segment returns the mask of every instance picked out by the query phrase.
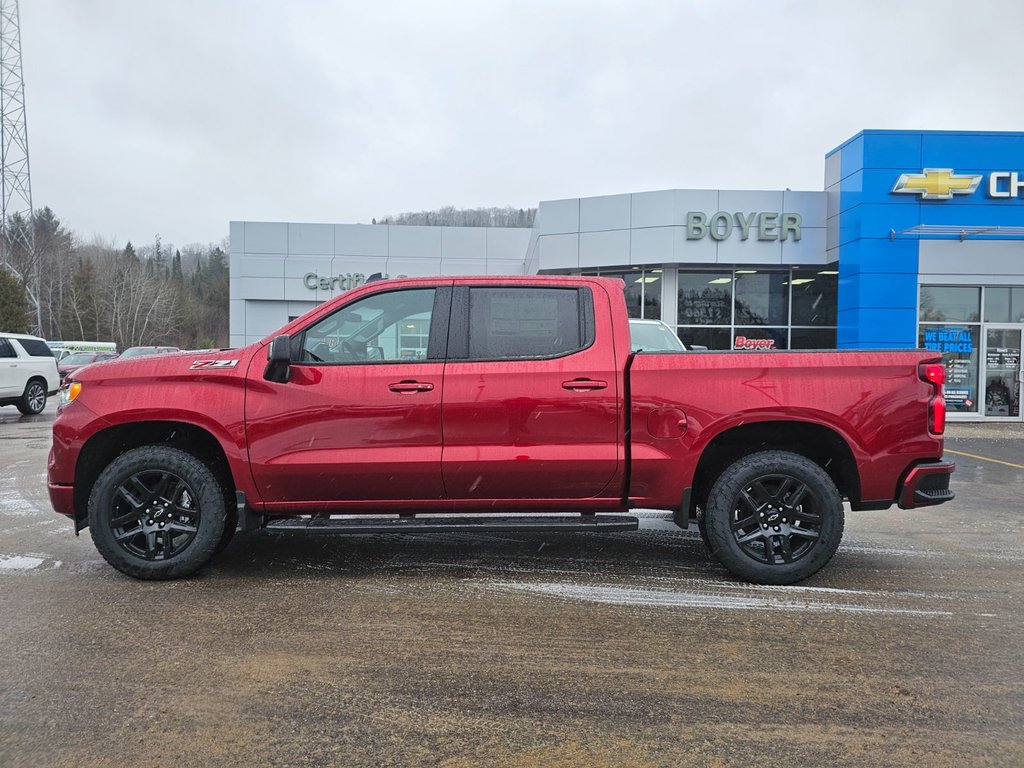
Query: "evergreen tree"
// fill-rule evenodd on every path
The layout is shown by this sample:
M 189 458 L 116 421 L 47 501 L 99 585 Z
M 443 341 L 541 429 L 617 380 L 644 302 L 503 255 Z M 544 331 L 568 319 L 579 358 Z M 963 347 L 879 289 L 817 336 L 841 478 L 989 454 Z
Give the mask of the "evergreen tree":
M 20 281 L 4 267 L 0 267 L 0 331 L 12 333 L 27 333 L 29 320 L 28 311 L 28 304 L 25 290 Z

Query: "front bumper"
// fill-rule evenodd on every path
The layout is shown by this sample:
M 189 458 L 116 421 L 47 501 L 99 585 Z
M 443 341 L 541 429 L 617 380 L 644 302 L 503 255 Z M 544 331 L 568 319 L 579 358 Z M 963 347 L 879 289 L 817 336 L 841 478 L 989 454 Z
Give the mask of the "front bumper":
M 917 465 L 910 469 L 903 481 L 898 498 L 898 506 L 903 509 L 909 509 L 940 504 L 951 500 L 956 496 L 949 487 L 950 477 L 955 469 L 955 463 L 942 461 Z

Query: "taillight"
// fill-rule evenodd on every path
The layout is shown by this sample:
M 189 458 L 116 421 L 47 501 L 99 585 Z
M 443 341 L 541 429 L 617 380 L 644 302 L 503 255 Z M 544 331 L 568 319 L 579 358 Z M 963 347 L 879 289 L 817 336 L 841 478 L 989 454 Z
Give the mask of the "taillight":
M 920 365 L 919 374 L 921 379 L 933 385 L 934 393 L 929 401 L 928 414 L 928 423 L 930 433 L 941 436 L 944 432 L 946 412 L 943 390 L 945 375 L 945 367 L 941 364 L 930 363 Z

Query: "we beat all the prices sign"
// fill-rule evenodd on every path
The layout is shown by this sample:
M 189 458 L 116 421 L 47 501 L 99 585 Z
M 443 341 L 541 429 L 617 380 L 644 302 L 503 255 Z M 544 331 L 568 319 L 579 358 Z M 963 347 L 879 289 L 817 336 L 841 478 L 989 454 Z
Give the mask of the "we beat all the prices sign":
M 775 339 L 766 338 L 755 339 L 740 335 L 734 338 L 734 349 L 743 350 L 770 350 L 775 349 Z

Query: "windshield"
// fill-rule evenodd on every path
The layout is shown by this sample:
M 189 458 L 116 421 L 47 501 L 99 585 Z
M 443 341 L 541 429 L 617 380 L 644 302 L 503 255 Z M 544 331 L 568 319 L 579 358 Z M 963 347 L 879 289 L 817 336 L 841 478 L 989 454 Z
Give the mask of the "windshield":
M 157 353 L 156 347 L 134 347 L 126 350 L 121 354 L 121 358 L 129 358 L 133 357 L 153 355 Z
M 658 351 L 685 351 L 685 347 L 676 335 L 665 325 L 652 323 L 630 323 L 631 344 L 632 351 L 642 350 L 651 352 Z

